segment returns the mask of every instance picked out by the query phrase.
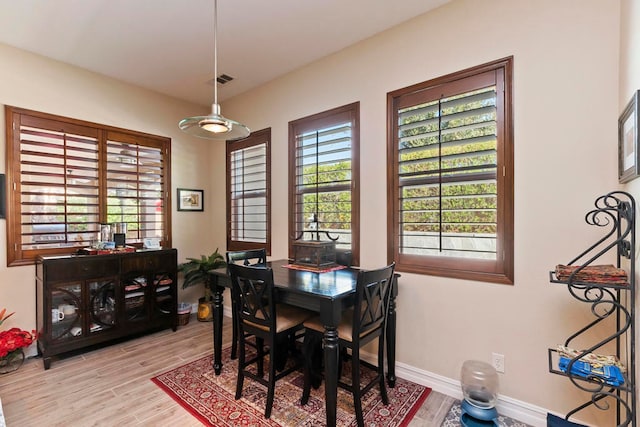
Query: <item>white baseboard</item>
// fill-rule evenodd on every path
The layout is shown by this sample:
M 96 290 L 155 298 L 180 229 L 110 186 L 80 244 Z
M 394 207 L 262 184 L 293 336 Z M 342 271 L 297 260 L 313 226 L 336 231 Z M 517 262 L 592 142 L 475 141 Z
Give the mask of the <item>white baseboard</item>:
M 460 381 L 445 377 L 426 371 L 421 370 L 403 363 L 396 362 L 396 376 L 431 388 L 436 391 L 458 399 L 463 399 Z M 535 427 L 545 427 L 547 424 L 546 419 L 548 410 L 504 395 L 500 395 L 496 407 L 498 413 L 523 422 Z
M 396 376 L 431 388 L 438 392 L 452 397 L 458 399 L 463 399 L 460 381 L 446 377 L 430 372 L 418 369 L 412 366 L 400 362 L 396 362 Z M 499 413 L 528 424 L 535 427 L 546 427 L 547 423 L 546 418 L 549 411 L 544 408 L 502 395 L 500 395 L 496 407 Z M 363 358 L 370 362 L 376 361 L 373 354 L 362 354 Z M 224 307 L 224 315 L 230 318 L 232 313 L 230 307 Z

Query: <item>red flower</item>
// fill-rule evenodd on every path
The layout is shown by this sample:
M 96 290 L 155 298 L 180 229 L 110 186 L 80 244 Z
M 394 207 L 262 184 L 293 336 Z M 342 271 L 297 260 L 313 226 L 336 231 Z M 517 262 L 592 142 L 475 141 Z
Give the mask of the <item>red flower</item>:
M 18 328 L 12 328 L 6 331 L 0 331 L 0 359 L 10 353 L 21 348 L 31 345 L 37 336 L 35 330 L 30 332 L 22 330 Z M 6 308 L 3 308 L 0 312 L 0 325 L 7 319 L 12 316 L 15 312 L 6 315 Z
M 12 328 L 6 331 L 0 331 L 0 357 L 4 357 L 9 353 L 21 348 L 29 346 L 33 342 L 36 337 L 36 332 L 34 331 L 29 332 L 16 328 Z

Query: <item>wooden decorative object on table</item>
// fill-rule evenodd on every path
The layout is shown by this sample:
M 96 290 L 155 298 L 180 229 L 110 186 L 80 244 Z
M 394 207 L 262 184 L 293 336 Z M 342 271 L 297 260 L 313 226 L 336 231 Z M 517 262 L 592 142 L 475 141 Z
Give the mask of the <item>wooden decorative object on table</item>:
M 298 240 L 293 242 L 294 259 L 293 264 L 317 269 L 322 269 L 336 265 L 336 250 L 334 241 L 304 240 Z

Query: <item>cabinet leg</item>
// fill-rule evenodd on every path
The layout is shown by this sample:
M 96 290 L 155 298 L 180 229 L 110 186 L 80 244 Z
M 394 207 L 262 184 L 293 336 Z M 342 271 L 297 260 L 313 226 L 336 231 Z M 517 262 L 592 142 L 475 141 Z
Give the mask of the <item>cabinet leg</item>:
M 49 357 L 43 357 L 43 359 L 44 369 L 47 370 L 50 368 L 51 364 L 51 358 Z

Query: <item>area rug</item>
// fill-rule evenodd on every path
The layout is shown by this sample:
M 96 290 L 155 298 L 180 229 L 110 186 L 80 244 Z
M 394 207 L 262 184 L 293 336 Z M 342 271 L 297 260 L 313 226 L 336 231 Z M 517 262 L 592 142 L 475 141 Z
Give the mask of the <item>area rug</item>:
M 456 400 L 452 405 L 450 409 L 441 426 L 442 427 L 460 427 L 461 425 L 460 421 L 461 411 L 460 401 Z M 498 427 L 530 427 L 529 425 L 505 416 L 499 414 L 498 421 Z M 484 425 L 489 425 L 485 423 Z
M 230 360 L 230 347 L 223 349 L 222 359 L 223 365 L 221 374 L 217 377 L 212 370 L 212 356 L 207 356 L 161 374 L 150 379 L 205 425 L 218 427 L 229 426 L 283 427 L 322 426 L 326 424 L 326 417 L 324 399 L 324 389 L 322 385 L 316 390 L 312 389 L 308 404 L 304 406 L 300 404 L 303 382 L 303 372 L 294 372 L 276 383 L 275 396 L 271 417 L 265 420 L 264 415 L 267 388 L 245 377 L 242 399 L 234 399 L 237 373 L 237 362 Z M 363 397 L 363 412 L 366 426 L 393 427 L 407 426 L 430 392 L 429 388 L 398 378 L 394 388 L 387 388 L 390 405 L 386 406 L 381 402 L 379 390 L 375 387 Z M 352 395 L 344 390 L 338 389 L 337 427 L 356 426 Z M 345 369 L 351 364 L 345 364 Z

